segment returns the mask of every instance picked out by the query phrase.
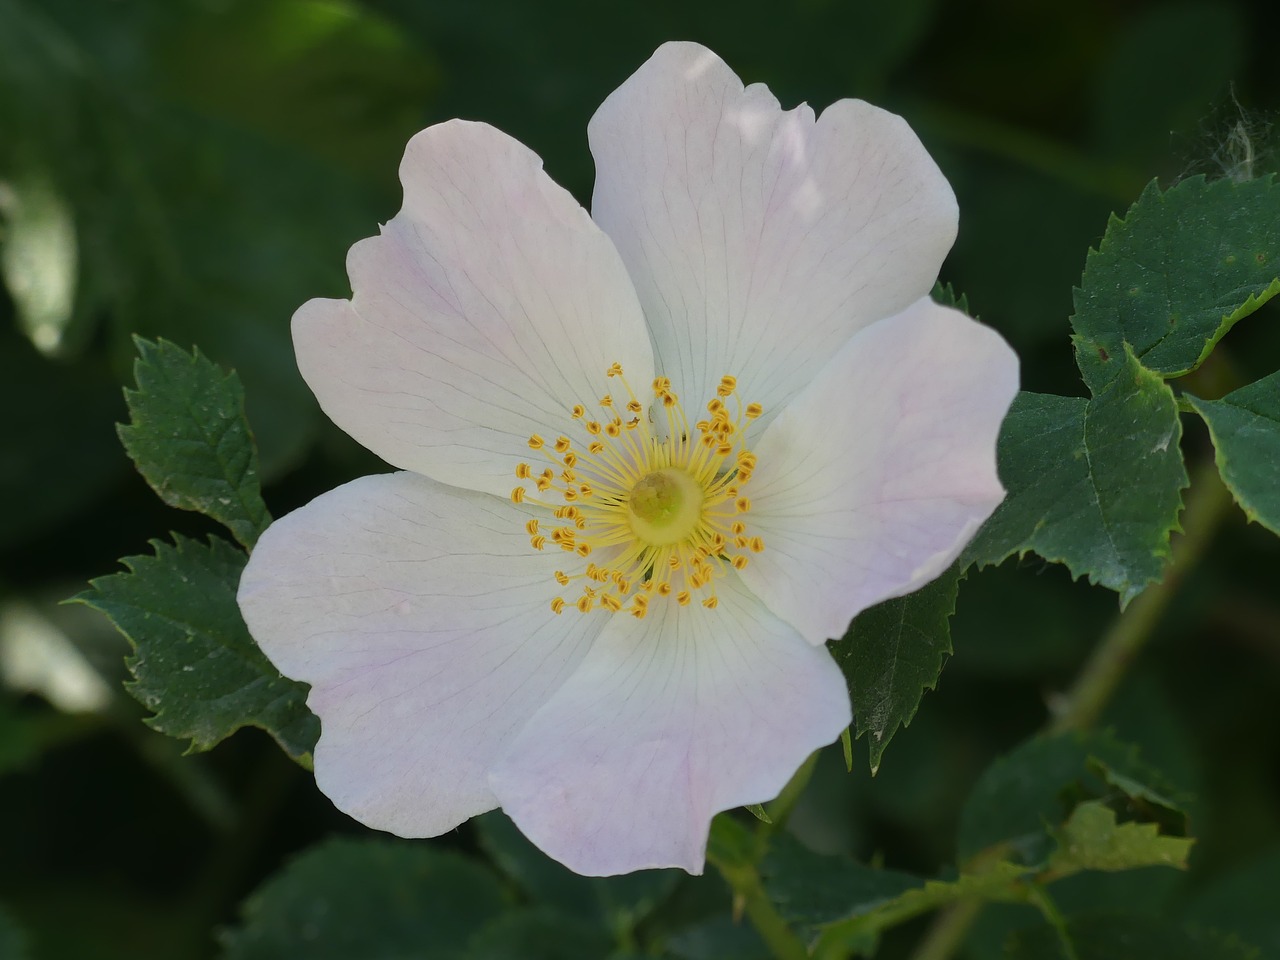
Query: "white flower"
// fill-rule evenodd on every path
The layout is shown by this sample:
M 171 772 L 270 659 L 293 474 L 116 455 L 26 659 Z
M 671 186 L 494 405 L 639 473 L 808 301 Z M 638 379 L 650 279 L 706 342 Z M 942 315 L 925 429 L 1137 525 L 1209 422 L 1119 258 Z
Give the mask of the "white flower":
M 547 853 L 583 874 L 610 874 L 663 865 L 701 871 L 710 818 L 718 811 L 772 798 L 811 751 L 834 740 L 851 720 L 847 689 L 824 644 L 866 606 L 913 591 L 943 571 L 1004 495 L 994 468 L 997 430 L 1017 387 L 1017 359 L 997 334 L 926 298 L 957 229 L 955 197 L 903 120 L 857 100 L 784 112 L 764 85 L 744 86 L 715 54 L 692 43 L 667 43 L 601 106 L 587 131 L 598 169 L 591 217 L 545 175 L 535 154 L 488 125 L 451 120 L 414 136 L 401 166 L 405 206 L 377 237 L 358 242 L 348 255 L 352 300 L 310 300 L 293 318 L 298 365 L 326 412 L 349 434 L 404 472 L 359 478 L 273 524 L 256 546 L 239 590 L 250 631 L 282 672 L 312 685 L 309 703 L 323 723 L 314 761 L 318 785 L 340 808 L 366 824 L 405 836 L 434 836 L 499 805 Z

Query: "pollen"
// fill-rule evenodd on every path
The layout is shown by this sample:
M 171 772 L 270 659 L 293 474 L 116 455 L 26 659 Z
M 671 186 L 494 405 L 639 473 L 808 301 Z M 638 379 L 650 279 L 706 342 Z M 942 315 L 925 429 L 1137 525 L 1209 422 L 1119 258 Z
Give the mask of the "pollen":
M 548 510 L 546 517 L 526 519 L 524 530 L 534 551 L 557 547 L 584 565 L 575 571 L 573 562 L 553 574 L 560 590 L 580 583 L 581 594 L 554 597 L 552 612 L 621 613 L 644 619 L 656 603 L 671 603 L 692 610 L 718 608 L 717 580 L 748 565 L 750 555 L 764 550 L 764 539 L 750 532 L 751 501 L 744 491 L 758 463 L 747 443 L 746 430 L 764 411 L 758 403 L 742 404 L 735 376 L 723 375 L 705 406 L 706 417 L 691 424 L 669 377 L 655 377 L 648 397 L 637 396 L 617 362 L 604 371 L 615 387 L 593 403 L 613 416 L 601 421 L 587 419 L 587 404 L 576 404 L 567 411 L 566 432 L 548 441 L 536 433 L 528 438 L 527 448 L 547 461 L 544 469 L 518 463 L 511 501 Z

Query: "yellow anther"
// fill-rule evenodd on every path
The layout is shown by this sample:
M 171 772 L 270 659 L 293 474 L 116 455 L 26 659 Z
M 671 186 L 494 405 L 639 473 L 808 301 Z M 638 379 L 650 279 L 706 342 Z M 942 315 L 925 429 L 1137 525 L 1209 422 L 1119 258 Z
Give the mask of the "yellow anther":
M 739 466 L 753 468 L 756 464 L 756 456 L 751 451 L 743 450 L 737 455 L 736 460 Z
M 561 472 L 560 476 L 561 480 L 567 484 L 575 482 L 576 478 L 576 473 L 572 470 L 566 469 Z
M 724 411 L 725 406 L 722 400 L 717 397 L 709 401 L 706 406 L 707 411 L 714 415 Z
M 598 454 L 604 451 L 605 446 L 604 443 L 599 441 L 594 441 L 589 445 L 588 450 L 593 454 Z
M 571 468 L 575 466 L 577 462 L 577 455 L 571 450 L 565 453 L 562 459 L 565 466 Z
M 571 445 L 570 439 L 564 436 L 559 436 L 554 445 L 555 453 L 562 454 L 569 450 Z
M 621 432 L 621 422 L 616 420 L 608 423 L 604 426 L 604 431 L 606 435 L 612 438 L 615 438 L 619 436 Z
M 513 503 L 518 504 L 522 503 L 524 501 L 525 491 L 523 487 L 515 487 L 509 496 Z
M 535 485 L 539 491 L 544 492 L 551 487 L 551 479 L 544 476 L 540 476 L 535 481 Z
M 691 594 L 687 591 L 681 591 L 676 596 L 677 603 L 681 606 L 687 606 L 691 599 Z
M 733 445 L 727 442 L 719 443 L 716 451 L 719 456 L 727 456 L 733 451 Z
M 624 425 L 627 430 L 633 430 L 639 425 L 640 421 L 638 417 L 628 420 Z
M 593 495 L 593 489 L 589 484 L 583 483 L 579 485 L 579 493 L 582 498 L 587 499 Z
M 531 538 L 531 544 L 533 548 L 540 551 L 543 550 L 547 539 L 544 535 L 536 535 Z
M 655 394 L 660 396 L 670 390 L 671 383 L 668 377 L 658 377 L 653 380 L 652 387 Z
M 674 553 L 668 557 L 668 565 L 673 571 L 679 569 L 681 565 L 681 559 Z
M 746 528 L 744 523 L 741 521 L 736 521 L 732 523 L 730 530 L 732 534 L 739 535 L 744 533 Z
M 745 536 L 739 535 L 734 538 L 733 542 L 735 547 L 742 549 L 747 549 L 749 542 Z
M 720 384 L 717 389 L 717 394 L 722 397 L 726 397 L 732 394 L 736 389 L 737 383 L 736 378 L 730 375 L 726 375 L 721 378 Z
M 616 595 L 605 593 L 600 598 L 602 605 L 612 612 L 618 612 L 622 606 L 621 600 Z
M 746 496 L 739 496 L 735 501 L 735 508 L 737 512 L 744 513 L 749 512 L 751 508 L 751 502 Z
M 536 434 L 529 436 L 528 445 L 531 449 L 538 450 L 543 448 L 544 444 L 543 438 Z
M 700 433 L 706 433 L 710 431 L 711 425 L 709 421 L 705 420 L 700 420 L 695 425 L 695 429 Z
M 737 475 L 737 479 L 741 482 L 746 482 L 750 480 L 753 473 L 751 469 L 747 468 L 739 468 Z
M 590 544 L 584 542 L 578 544 L 575 551 L 579 556 L 586 558 L 592 551 Z
M 752 552 L 758 553 L 763 551 L 765 546 L 763 539 L 757 535 L 749 540 L 749 546 Z
M 538 535 L 539 521 L 535 518 L 527 521 L 525 528 L 528 534 L 531 536 Z
M 718 600 L 717 596 L 713 594 L 702 601 L 703 606 L 708 609 L 715 609 L 718 604 Z
M 623 375 L 623 369 L 620 363 L 614 362 L 608 369 L 606 372 L 606 376 L 611 378 Z
M 674 407 L 678 401 L 678 396 L 670 392 L 665 392 L 660 395 L 662 402 L 665 407 Z
M 637 400 L 632 399 L 627 404 L 627 410 L 633 414 L 639 414 L 642 412 L 643 408 L 642 404 Z
M 571 413 L 571 417 L 574 419 L 581 419 L 585 417 L 586 409 L 584 405 L 578 404 L 573 406 Z
M 578 599 L 575 605 L 581 613 L 588 613 L 594 608 L 594 598 L 588 594 L 585 594 Z
M 664 581 L 658 585 L 657 591 L 659 595 L 665 597 L 671 594 L 672 588 L 671 583 Z
M 613 404 L 613 400 L 610 394 L 606 394 L 599 401 L 600 406 L 604 408 L 610 408 Z
M 709 448 L 715 445 L 717 441 L 715 435 L 711 433 L 705 433 L 701 436 L 700 441 L 701 445 Z
M 587 421 L 585 425 L 589 434 L 593 435 L 599 435 L 602 429 L 601 424 L 595 421 Z
M 747 566 L 749 561 L 747 556 L 739 554 L 733 557 L 731 562 L 734 568 L 738 570 L 742 570 Z
M 763 412 L 763 407 L 758 403 L 749 403 L 745 410 L 745 415 L 748 420 L 753 420 L 761 416 Z
M 562 586 L 567 586 L 571 579 L 562 571 L 557 570 L 554 574 L 556 581 Z
M 575 527 L 579 529 L 585 529 L 587 525 L 587 518 L 580 516 L 576 516 L 574 520 Z
M 561 614 L 565 605 L 565 600 L 561 597 L 555 597 L 551 603 L 551 610 L 557 615 Z
M 518 479 L 529 479 L 531 476 L 531 469 L 528 463 L 520 463 L 516 466 L 515 475 Z

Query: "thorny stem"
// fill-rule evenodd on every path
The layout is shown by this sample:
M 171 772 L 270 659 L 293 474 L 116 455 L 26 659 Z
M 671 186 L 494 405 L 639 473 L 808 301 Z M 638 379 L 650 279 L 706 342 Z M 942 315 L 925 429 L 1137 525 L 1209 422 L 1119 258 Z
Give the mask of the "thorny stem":
M 1086 729 L 1095 724 L 1126 673 L 1150 637 L 1187 574 L 1203 556 L 1218 525 L 1233 501 L 1221 480 L 1214 461 L 1203 462 L 1194 475 L 1182 518 L 1184 534 L 1172 545 L 1173 557 L 1163 579 L 1140 594 L 1123 612 L 1103 636 L 1071 688 L 1054 704 L 1048 730 L 1052 733 Z M 979 900 L 958 903 L 939 914 L 911 960 L 947 960 L 960 948 L 984 906 Z

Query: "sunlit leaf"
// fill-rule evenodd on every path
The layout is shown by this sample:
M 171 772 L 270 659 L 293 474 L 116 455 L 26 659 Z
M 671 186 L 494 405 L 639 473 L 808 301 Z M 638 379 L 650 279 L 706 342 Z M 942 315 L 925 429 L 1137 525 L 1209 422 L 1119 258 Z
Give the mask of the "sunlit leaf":
M 1098 394 L 1113 379 L 1124 376 L 1126 344 L 1145 368 L 1167 378 L 1180 376 L 1198 367 L 1228 329 L 1280 292 L 1280 190 L 1270 176 L 1240 182 L 1192 177 L 1163 192 L 1153 181 L 1122 219 L 1113 218 L 1097 251 L 1089 254 L 1072 320 L 1078 365 L 1093 392 Z
M 243 545 L 250 548 L 271 520 L 260 493 L 256 452 L 244 411 L 244 395 L 236 373 L 224 373 L 197 349 L 191 354 L 164 340 L 154 343 L 137 337 L 139 356 L 134 368 L 138 389 L 125 391 L 132 422 L 118 428 L 122 443 L 147 482 L 166 503 L 177 508 L 200 512 L 223 523 Z
M 246 555 L 225 541 L 212 537 L 207 545 L 178 535 L 173 545 L 153 540 L 154 554 L 126 557 L 121 561 L 129 571 L 93 579 L 91 588 L 74 598 L 106 614 L 134 647 L 134 656 L 127 662 L 135 680 L 127 686 L 131 694 L 155 713 L 148 725 L 172 737 L 190 739 L 193 750 L 208 750 L 243 726 L 255 726 L 269 732 L 292 757 L 308 765 L 320 724 L 305 706 L 306 686 L 281 676 L 256 646 L 245 627 L 235 598 Z
M 1160 835 L 1158 824 L 1134 822 L 1117 823 L 1116 812 L 1100 801 L 1087 801 L 1078 805 L 1056 834 L 1058 848 L 1049 856 L 1048 869 L 1056 875 L 1065 875 L 1080 870 L 1118 871 L 1147 866 L 1168 866 L 1185 869 L 1193 839 Z

